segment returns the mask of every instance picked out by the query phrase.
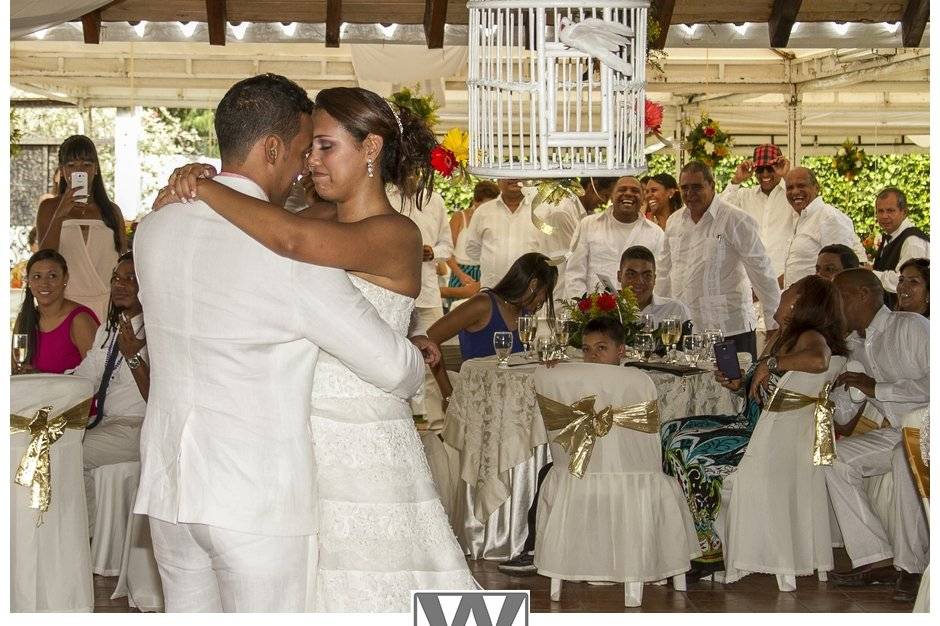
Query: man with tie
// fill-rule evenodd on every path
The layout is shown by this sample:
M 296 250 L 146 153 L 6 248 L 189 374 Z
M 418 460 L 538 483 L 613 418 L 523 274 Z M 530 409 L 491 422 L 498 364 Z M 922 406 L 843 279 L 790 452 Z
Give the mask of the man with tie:
M 898 267 L 908 260 L 914 258 L 929 258 L 929 240 L 926 234 L 914 225 L 907 217 L 908 209 L 906 196 L 899 188 L 887 187 L 877 194 L 875 205 L 876 218 L 883 232 L 881 240 L 874 259 L 873 270 L 880 280 L 885 291 L 885 301 L 889 308 L 893 309 L 897 301 Z

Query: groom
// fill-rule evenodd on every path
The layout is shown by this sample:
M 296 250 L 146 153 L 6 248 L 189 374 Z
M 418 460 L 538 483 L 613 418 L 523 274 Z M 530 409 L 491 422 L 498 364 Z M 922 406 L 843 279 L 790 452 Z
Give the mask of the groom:
M 395 335 L 342 271 L 294 262 L 269 251 L 200 202 L 171 205 L 142 220 L 135 239 L 136 268 L 147 315 L 149 349 L 152 362 L 150 395 L 141 437 L 141 477 L 134 513 L 149 515 L 152 538 L 168 612 L 295 612 L 304 610 L 307 581 L 308 550 L 315 550 L 316 509 L 315 470 L 308 420 L 314 370 L 320 348 L 332 353 L 364 380 L 407 400 L 424 382 L 424 364 L 420 353 L 406 338 Z M 267 74 L 243 80 L 232 87 L 217 107 L 215 123 L 224 171 L 215 180 L 245 194 L 283 205 L 311 147 L 313 104 L 301 87 L 281 76 Z

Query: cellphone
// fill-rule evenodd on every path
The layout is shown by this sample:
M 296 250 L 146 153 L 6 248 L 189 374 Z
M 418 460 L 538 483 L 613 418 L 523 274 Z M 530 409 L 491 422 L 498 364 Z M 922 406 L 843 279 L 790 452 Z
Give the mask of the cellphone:
M 740 365 L 737 354 L 736 343 L 732 340 L 726 340 L 714 344 L 714 348 L 716 363 L 720 371 L 730 380 L 736 380 L 741 379 Z
M 77 171 L 71 173 L 70 182 L 72 187 L 75 191 L 73 196 L 76 200 L 85 201 L 88 197 L 88 188 L 87 173 L 85 172 Z

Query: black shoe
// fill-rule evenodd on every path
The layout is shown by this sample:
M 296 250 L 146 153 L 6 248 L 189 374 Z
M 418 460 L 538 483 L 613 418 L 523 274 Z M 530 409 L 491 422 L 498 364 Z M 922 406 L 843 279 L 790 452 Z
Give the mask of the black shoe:
M 914 574 L 901 570 L 899 573 L 895 586 L 893 598 L 895 601 L 910 602 L 915 601 L 920 585 L 922 574 Z
M 697 580 L 711 576 L 715 572 L 723 571 L 725 568 L 723 560 L 706 562 L 692 561 L 692 567 L 685 575 L 687 580 Z
M 523 553 L 505 562 L 498 564 L 497 568 L 500 572 L 511 575 L 517 576 L 534 575 L 538 570 L 534 564 L 534 556 L 532 555 Z
M 876 566 L 872 564 L 868 564 L 854 568 L 846 572 L 839 572 L 831 571 L 828 575 L 829 579 L 834 585 L 839 586 L 859 587 L 874 584 L 889 584 L 894 585 L 897 583 L 899 571 L 891 565 Z

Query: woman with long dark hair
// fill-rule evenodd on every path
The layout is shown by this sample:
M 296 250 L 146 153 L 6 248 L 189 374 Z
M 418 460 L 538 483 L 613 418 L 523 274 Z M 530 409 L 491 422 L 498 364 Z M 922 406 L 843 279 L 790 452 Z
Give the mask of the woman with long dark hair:
M 66 260 L 56 250 L 44 249 L 33 254 L 27 262 L 24 301 L 15 323 L 14 332 L 28 335 L 26 365 L 22 367 L 14 366 L 14 372 L 19 373 L 39 372 L 60 374 L 79 365 L 92 345 L 99 322 L 94 312 L 87 307 L 64 297 L 70 277 Z
M 495 354 L 492 335 L 496 332 L 513 332 L 513 352 L 522 350 L 517 328 L 518 316 L 537 311 L 546 303 L 548 308 L 548 317 L 554 317 L 553 291 L 558 277 L 557 267 L 551 265 L 548 256 L 533 252 L 520 256 L 512 265 L 500 281 L 492 289 L 484 289 L 434 323 L 428 330 L 429 339 L 439 345 L 455 336 L 459 335 L 462 359 L 466 360 Z M 449 398 L 452 388 L 442 362 L 432 368 L 443 398 Z
M 677 182 L 674 177 L 668 174 L 662 173 L 648 178 L 645 184 L 645 197 L 647 205 L 647 218 L 653 221 L 664 230 L 669 216 L 681 208 L 682 202 Z
M 309 596 L 308 608 L 329 612 L 409 611 L 412 589 L 470 589 L 476 587 L 436 491 L 408 403 L 364 382 L 331 355 L 320 353 L 312 387 L 311 427 L 317 467 L 320 510 L 316 583 Z M 318 198 L 335 204 L 336 221 L 293 215 L 274 205 L 239 193 L 206 178 L 206 167 L 198 164 L 179 169 L 171 177 L 171 188 L 160 193 L 158 205 L 169 197 L 200 199 L 244 232 L 277 253 L 299 261 L 352 270 L 352 280 L 388 324 L 403 334 L 407 333 L 421 281 L 422 243 L 417 226 L 388 202 L 385 184 L 397 186 L 401 197 L 415 197 L 419 210 L 432 187 L 429 153 L 438 142 L 422 119 L 365 89 L 344 87 L 321 90 L 316 97 L 312 139 L 307 160 Z M 265 158 L 290 156 L 270 153 Z
M 724 569 L 722 547 L 714 526 L 720 505 L 721 486 L 724 478 L 735 469 L 742 458 L 767 401 L 785 370 L 821 374 L 827 373 L 831 356 L 847 356 L 845 325 L 838 292 L 830 281 L 814 275 L 803 278 L 784 291 L 774 318 L 781 327 L 776 339 L 766 347 L 763 356 L 740 379 L 730 380 L 717 371 L 715 375 L 720 384 L 729 390 L 746 395 L 745 408 L 737 415 L 718 415 L 696 416 L 666 422 L 661 427 L 664 472 L 676 477 L 687 498 L 703 554 L 693 562 L 693 570 L 686 575 L 696 578 Z
M 60 172 L 59 195 L 41 202 L 37 214 L 38 248 L 56 250 L 65 258 L 72 270 L 66 297 L 91 308 L 100 319 L 105 315 L 110 295 L 109 280 L 118 257 L 127 247 L 123 216 L 119 208 L 108 197 L 101 175 L 98 156 L 94 143 L 86 136 L 74 135 L 67 138 L 59 147 L 58 158 Z M 72 174 L 82 171 L 87 177 L 86 196 L 78 195 L 82 189 L 72 187 Z

